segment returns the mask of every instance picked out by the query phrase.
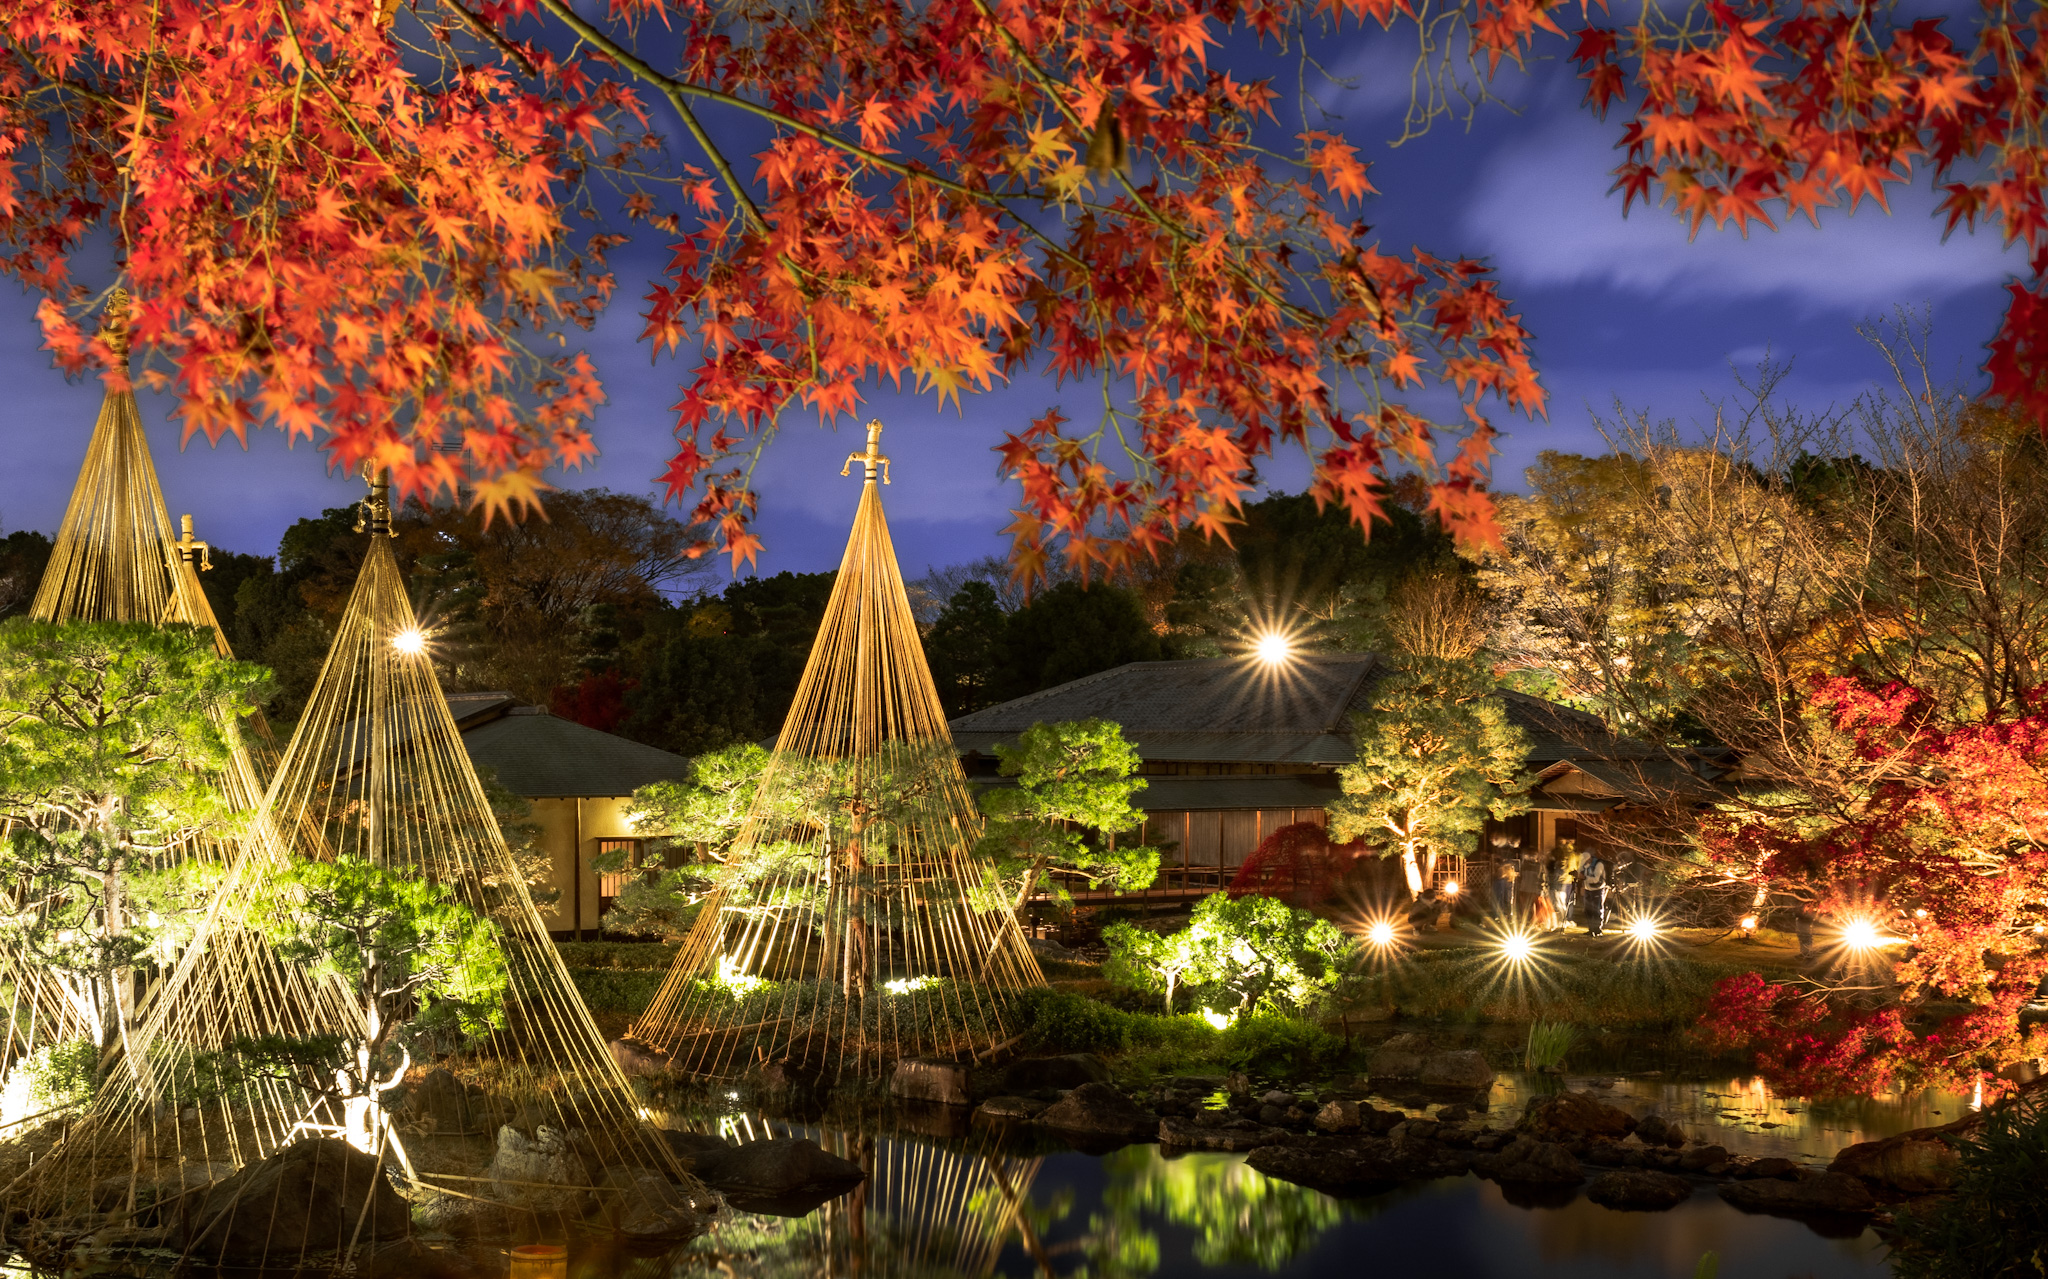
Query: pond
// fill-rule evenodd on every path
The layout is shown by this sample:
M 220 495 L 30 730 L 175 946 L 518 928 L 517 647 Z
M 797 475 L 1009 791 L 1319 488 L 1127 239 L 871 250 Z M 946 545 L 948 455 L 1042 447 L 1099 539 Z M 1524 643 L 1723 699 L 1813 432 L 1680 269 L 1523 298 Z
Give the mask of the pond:
M 723 1121 L 733 1136 L 807 1135 L 873 1169 L 866 1187 L 799 1220 L 745 1214 L 681 1252 L 592 1268 L 647 1279 L 721 1273 L 736 1276 L 1052 1275 L 1078 1279 L 1409 1274 L 1441 1279 L 1690 1279 L 1711 1251 L 1723 1279 L 1877 1279 L 1890 1273 L 1885 1246 L 1873 1232 L 1854 1223 L 1807 1222 L 1746 1214 L 1724 1204 L 1709 1185 L 1668 1213 L 1632 1213 L 1605 1209 L 1572 1192 L 1531 1203 L 1475 1176 L 1447 1179 L 1365 1199 L 1341 1200 L 1262 1175 L 1234 1154 L 1165 1155 L 1156 1145 L 1129 1146 L 1103 1155 L 1027 1146 L 1028 1137 L 978 1129 L 964 1137 L 849 1133 L 740 1115 Z M 1934 1091 L 1836 1103 L 1780 1098 L 1752 1077 L 1681 1081 L 1651 1075 L 1502 1076 L 1492 1100 L 1496 1123 L 1519 1110 L 1527 1095 L 1564 1086 L 1588 1090 L 1637 1114 L 1656 1112 L 1733 1151 L 1824 1165 L 1841 1146 L 1959 1117 L 1972 1100 Z
M 570 1279 L 827 1279 L 936 1279 L 940 1276 L 1081 1279 L 1224 1279 L 1254 1276 L 1410 1275 L 1441 1279 L 1694 1279 L 1706 1254 L 1715 1255 L 1720 1279 L 1882 1279 L 1890 1273 L 1885 1244 L 1860 1222 L 1792 1220 L 1740 1213 L 1703 1182 L 1690 1200 L 1665 1213 L 1625 1213 L 1594 1205 L 1577 1189 L 1526 1194 L 1469 1176 L 1443 1179 L 1365 1198 L 1341 1199 L 1265 1176 L 1231 1153 L 1168 1154 L 1148 1143 L 1093 1154 L 1048 1142 L 1032 1129 L 968 1125 L 963 1112 L 899 1112 L 879 1122 L 800 1124 L 739 1108 L 719 1115 L 650 1114 L 663 1125 L 718 1132 L 735 1141 L 800 1135 L 861 1164 L 870 1175 L 857 1190 L 816 1207 L 747 1204 L 685 1247 L 657 1253 L 621 1250 L 596 1239 L 571 1240 Z M 1488 1118 L 1505 1125 L 1530 1095 L 1566 1087 L 1586 1090 L 1637 1114 L 1658 1113 L 1683 1125 L 1694 1138 L 1754 1156 L 1781 1156 L 1820 1166 L 1844 1145 L 1960 1117 L 1973 1100 L 1934 1091 L 1831 1104 L 1777 1097 L 1761 1081 L 1745 1077 L 1682 1080 L 1642 1071 L 1565 1077 L 1505 1073 L 1495 1086 Z M 473 1276 L 504 1275 L 501 1249 L 464 1248 Z M 1428 1113 L 1388 1097 L 1375 1104 Z M 0 1272 L 28 1272 L 0 1260 Z

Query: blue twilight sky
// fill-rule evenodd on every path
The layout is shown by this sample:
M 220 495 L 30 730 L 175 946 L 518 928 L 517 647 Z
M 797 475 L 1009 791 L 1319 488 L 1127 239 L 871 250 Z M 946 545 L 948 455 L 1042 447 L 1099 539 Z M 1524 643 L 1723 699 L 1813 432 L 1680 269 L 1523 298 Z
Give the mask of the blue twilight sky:
M 1493 415 L 1507 433 L 1495 485 L 1512 490 L 1540 449 L 1600 450 L 1591 415 L 1621 403 L 1684 421 L 1711 418 L 1708 401 L 1735 391 L 1731 366 L 1748 370 L 1766 353 L 1793 360 L 1792 396 L 1809 409 L 1847 401 L 1884 373 L 1856 326 L 1902 305 L 1930 310 L 1938 371 L 1972 386 L 2003 305 L 2002 283 L 2024 264 L 1987 234 L 1940 241 L 1928 178 L 1881 210 L 1744 238 L 1706 230 L 1692 243 L 1669 214 L 1639 208 L 1624 221 L 1618 197 L 1607 194 L 1620 122 L 1600 123 L 1579 107 L 1580 86 L 1557 55 L 1495 85 L 1508 104 L 1483 108 L 1469 126 L 1445 120 L 1424 138 L 1390 149 L 1405 109 L 1413 37 L 1354 34 L 1322 49 L 1327 64 L 1356 87 L 1318 92 L 1339 128 L 1372 159 L 1377 196 L 1363 211 L 1388 247 L 1490 258 L 1534 336 L 1536 361 L 1552 397 L 1548 422 Z M 1099 390 L 1029 378 L 942 411 L 929 398 L 875 391 L 861 417 L 880 416 L 898 479 L 886 497 L 905 574 L 1000 551 L 1013 491 L 997 475 L 992 445 L 1053 405 L 1087 421 Z M 171 511 L 196 513 L 202 535 L 219 547 L 268 555 L 291 520 L 354 500 L 360 485 L 327 473 L 318 448 L 287 449 L 276 431 L 209 449 L 202 440 L 179 452 L 163 397 L 143 398 Z M 96 382 L 66 382 L 41 350 L 33 297 L 0 287 L 0 385 L 5 385 L 6 466 L 0 470 L 0 530 L 57 528 L 101 396 Z M 659 495 L 653 480 L 671 451 L 672 404 L 687 365 L 671 359 L 652 362 L 638 341 L 638 297 L 666 254 L 654 236 L 617 254 L 620 299 L 588 340 L 611 397 L 594 422 L 600 460 L 554 482 Z M 790 422 L 757 469 L 765 571 L 835 567 L 855 497 L 853 481 L 838 478 L 839 460 L 862 434 L 853 422 L 825 431 L 806 415 Z M 1299 490 L 1308 472 L 1302 457 L 1283 453 L 1265 476 L 1274 489 Z M 1237 72 L 1278 74 L 1286 101 L 1294 101 L 1293 73 L 1233 50 Z

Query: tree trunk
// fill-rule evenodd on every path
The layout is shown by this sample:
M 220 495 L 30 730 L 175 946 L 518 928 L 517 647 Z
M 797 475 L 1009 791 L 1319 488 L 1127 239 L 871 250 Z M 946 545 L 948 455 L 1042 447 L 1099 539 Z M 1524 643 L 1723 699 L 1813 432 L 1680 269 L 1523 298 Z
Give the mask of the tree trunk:
M 1402 846 L 1402 863 L 1405 877 L 1411 896 L 1411 901 L 1419 898 L 1423 890 L 1422 874 L 1418 863 L 1415 843 L 1409 842 Z
M 1023 921 L 1023 912 L 1035 888 L 1035 884 L 1049 862 L 1043 855 L 1034 860 L 1027 872 L 1011 909 L 1021 928 Z

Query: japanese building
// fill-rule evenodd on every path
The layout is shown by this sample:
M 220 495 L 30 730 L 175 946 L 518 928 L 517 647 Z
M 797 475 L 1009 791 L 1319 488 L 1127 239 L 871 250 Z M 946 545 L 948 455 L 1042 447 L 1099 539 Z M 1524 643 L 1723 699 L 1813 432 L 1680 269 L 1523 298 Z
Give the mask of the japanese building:
M 604 876 L 591 869 L 591 859 L 610 851 L 637 850 L 640 840 L 630 821 L 632 793 L 643 785 L 685 777 L 687 758 L 552 715 L 502 692 L 449 694 L 447 701 L 472 762 L 532 805 L 532 820 L 543 828 L 541 843 L 553 861 L 552 887 L 559 895 L 551 918 L 545 905 L 541 912 L 556 939 L 596 938 L 601 917 L 625 876 Z
M 1165 852 L 1152 896 L 1204 895 L 1223 887 L 1265 837 L 1293 822 L 1325 823 L 1327 806 L 1340 795 L 1337 769 L 1355 757 L 1347 730 L 1351 715 L 1370 708 L 1373 684 L 1389 668 L 1377 654 L 1306 654 L 1272 666 L 1243 657 L 1135 663 L 1105 671 L 954 719 L 950 726 L 970 779 L 993 780 L 997 775 L 996 745 L 1011 743 L 1034 723 L 1101 718 L 1118 722 L 1140 754 L 1147 787 L 1134 800 L 1147 814 L 1144 838 Z M 1627 804 L 1664 804 L 1675 794 L 1694 796 L 1706 789 L 1702 776 L 1642 742 L 1614 735 L 1595 717 L 1540 698 L 1501 689 L 1510 719 L 1528 734 L 1533 809 L 1488 831 L 1514 837 L 1525 851 L 1548 852 L 1560 838 L 1575 838 L 1582 818 Z M 1463 857 L 1439 859 L 1435 879 L 1467 878 Z

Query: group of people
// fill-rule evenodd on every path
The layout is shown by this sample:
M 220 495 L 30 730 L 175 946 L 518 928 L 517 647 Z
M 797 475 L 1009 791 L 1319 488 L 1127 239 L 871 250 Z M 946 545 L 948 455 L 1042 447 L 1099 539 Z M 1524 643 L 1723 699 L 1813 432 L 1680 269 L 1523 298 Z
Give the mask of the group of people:
M 1604 851 L 1596 847 L 1580 850 L 1572 840 L 1560 840 L 1548 856 L 1523 855 L 1515 838 L 1503 835 L 1495 839 L 1492 884 L 1495 909 L 1503 916 L 1523 921 L 1538 932 L 1562 929 L 1578 914 L 1591 936 L 1603 936 L 1607 921 L 1610 896 L 1614 889 L 1614 865 Z

